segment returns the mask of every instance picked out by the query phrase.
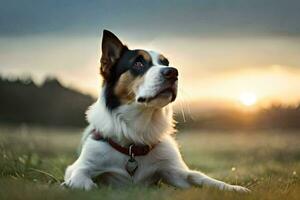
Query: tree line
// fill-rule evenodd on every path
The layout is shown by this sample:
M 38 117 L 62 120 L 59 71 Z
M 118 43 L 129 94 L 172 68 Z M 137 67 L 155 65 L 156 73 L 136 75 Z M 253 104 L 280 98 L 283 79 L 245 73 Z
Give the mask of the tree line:
M 11 123 L 15 124 L 22 123 L 53 126 L 82 126 L 86 125 L 85 112 L 88 106 L 92 104 L 94 100 L 91 96 L 83 94 L 75 90 L 65 87 L 55 78 L 46 78 L 44 82 L 40 86 L 34 83 L 31 78 L 15 79 L 11 79 L 0 77 L 0 123 Z
M 95 100 L 93 97 L 83 94 L 76 90 L 64 86 L 55 78 L 46 78 L 42 85 L 38 85 L 30 78 L 23 78 L 11 79 L 0 77 L 0 123 L 19 124 L 23 123 L 50 126 L 69 126 L 82 127 L 87 125 L 85 118 L 85 113 L 87 109 Z M 178 122 L 177 127 L 180 129 L 220 129 L 224 130 L 241 129 L 300 129 L 300 105 L 296 106 L 291 106 L 273 105 L 271 107 L 254 112 L 244 112 L 240 110 L 224 110 L 204 112 L 194 112 L 184 121 L 179 112 L 175 117 Z
M 204 113 L 191 113 L 192 117 L 190 117 L 186 120 L 184 120 L 178 114 L 176 118 L 178 122 L 178 127 L 186 129 L 206 129 L 237 130 L 241 130 L 248 129 L 246 130 L 269 129 L 300 129 L 300 104 L 296 106 L 286 106 L 277 104 L 254 112 L 247 112 L 239 110 L 231 109 L 224 111 L 215 111 Z

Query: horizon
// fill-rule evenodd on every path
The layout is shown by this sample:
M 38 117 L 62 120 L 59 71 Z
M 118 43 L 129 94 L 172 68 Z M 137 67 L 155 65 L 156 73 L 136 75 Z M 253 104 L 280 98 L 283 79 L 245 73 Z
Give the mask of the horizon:
M 268 104 L 263 105 L 259 104 L 255 101 L 249 104 L 247 103 L 248 97 L 244 103 L 240 97 L 234 100 L 211 98 L 188 99 L 184 99 L 180 95 L 173 103 L 175 112 L 183 116 L 181 117 L 185 118 L 185 116 L 194 113 L 216 112 L 231 111 L 239 111 L 248 113 L 252 113 L 264 109 L 268 109 L 274 107 L 291 108 L 295 108 L 300 106 L 300 101 L 296 102 L 293 104 L 285 104 L 279 101 L 272 101 Z M 38 87 L 42 87 L 46 82 L 53 81 L 57 81 L 63 87 L 91 97 L 95 100 L 97 99 L 99 95 L 91 94 L 85 91 L 71 85 L 67 85 L 58 77 L 51 75 L 45 76 L 43 80 L 36 81 L 33 77 L 28 74 L 22 76 L 14 75 L 6 76 L 0 73 L 0 79 L 5 80 L 12 82 L 16 81 L 20 81 L 24 84 L 28 84 L 28 81 L 32 82 Z
M 170 4 L 158 1 L 148 2 L 144 1 L 138 4 L 134 0 L 126 3 L 118 2 L 122 6 L 116 7 L 111 4 L 103 2 L 85 2 L 75 1 L 71 3 L 66 1 L 54 2 L 49 0 L 42 3 L 36 2 L 32 8 L 29 3 L 9 1 L 2 1 L 0 27 L 0 73 L 6 76 L 15 76 L 31 75 L 36 82 L 40 83 L 47 75 L 57 76 L 64 85 L 73 87 L 96 97 L 100 93 L 101 78 L 99 74 L 99 69 L 101 32 L 105 28 L 112 31 L 126 44 L 133 49 L 139 48 L 159 51 L 170 60 L 170 64 L 178 68 L 179 72 L 179 93 L 177 101 L 195 101 L 204 102 L 207 107 L 210 102 L 216 101 L 226 105 L 230 102 L 244 109 L 253 109 L 269 106 L 275 102 L 287 105 L 297 105 L 300 101 L 300 45 L 300 27 L 298 21 L 300 17 L 298 10 L 300 3 L 290 0 L 284 2 L 267 0 L 268 6 L 264 6 L 259 0 L 248 2 L 231 0 L 226 3 L 207 1 L 195 2 L 189 1 Z M 136 19 L 137 14 L 142 17 Z

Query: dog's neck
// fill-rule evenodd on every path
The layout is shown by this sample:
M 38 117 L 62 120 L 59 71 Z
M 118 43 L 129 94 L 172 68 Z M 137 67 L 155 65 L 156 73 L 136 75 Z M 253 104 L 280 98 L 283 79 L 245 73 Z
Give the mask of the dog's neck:
M 96 103 L 91 106 L 87 112 L 87 120 L 94 128 L 102 133 L 104 137 L 108 137 L 113 139 L 122 145 L 137 144 L 141 144 L 152 145 L 156 144 L 165 136 L 174 132 L 174 125 L 173 114 L 171 106 L 167 106 L 163 108 L 158 108 L 148 107 L 134 103 L 120 106 L 112 111 L 108 110 L 105 104 L 104 98 L 99 98 Z

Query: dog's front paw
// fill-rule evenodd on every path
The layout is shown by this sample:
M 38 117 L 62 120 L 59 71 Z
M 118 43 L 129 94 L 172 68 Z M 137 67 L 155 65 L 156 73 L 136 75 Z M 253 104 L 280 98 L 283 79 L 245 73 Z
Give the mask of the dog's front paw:
M 222 189 L 229 191 L 233 191 L 243 193 L 248 193 L 252 191 L 244 187 L 237 185 L 224 185 L 226 186 Z
M 91 179 L 87 178 L 81 179 L 71 178 L 60 185 L 73 189 L 80 189 L 87 190 L 87 191 L 98 187 L 97 184 L 94 183 Z

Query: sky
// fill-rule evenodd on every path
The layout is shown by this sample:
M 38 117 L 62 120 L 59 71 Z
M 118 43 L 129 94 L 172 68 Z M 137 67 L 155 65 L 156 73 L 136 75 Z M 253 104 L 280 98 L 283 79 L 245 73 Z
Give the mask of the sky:
M 36 0 L 19 1 L 13 0 L 0 0 L 0 74 L 7 76 L 31 76 L 40 84 L 47 75 L 57 76 L 66 85 L 96 96 L 99 92 L 101 81 L 99 74 L 100 45 L 102 29 L 108 29 L 115 33 L 125 43 L 132 49 L 139 48 L 154 50 L 162 53 L 170 60 L 170 64 L 179 69 L 179 101 L 211 102 L 217 101 L 242 103 L 240 97 L 245 93 L 254 94 L 257 100 L 257 105 L 265 106 L 275 102 L 280 102 L 286 104 L 295 104 L 300 102 L 300 0 L 232 0 L 164 1 L 153 0 L 125 1 L 108 0 L 104 1 L 88 0 L 90 1 L 46 0 L 42 1 Z

